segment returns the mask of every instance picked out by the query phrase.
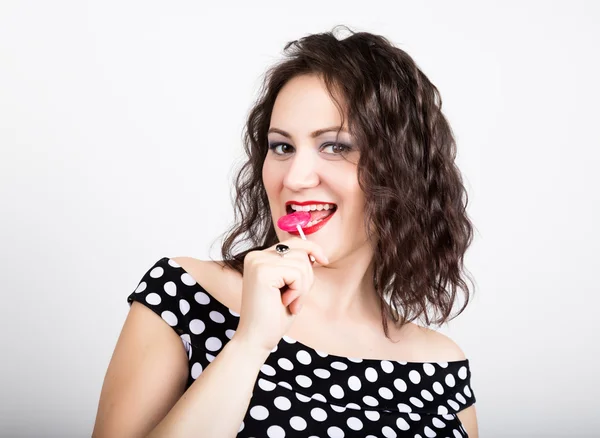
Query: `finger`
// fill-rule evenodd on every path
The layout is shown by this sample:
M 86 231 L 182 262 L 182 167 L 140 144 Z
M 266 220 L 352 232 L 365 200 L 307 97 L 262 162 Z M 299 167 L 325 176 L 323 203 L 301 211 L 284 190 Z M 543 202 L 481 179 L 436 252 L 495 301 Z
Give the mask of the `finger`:
M 288 306 L 302 295 L 302 292 L 297 290 L 288 289 L 284 293 L 283 292 L 281 297 L 282 303 L 284 306 Z
M 299 297 L 293 301 L 292 301 L 288 307 L 288 309 L 292 315 L 296 315 L 302 310 L 304 298 L 305 297 L 301 296 Z
M 312 262 L 311 255 L 319 264 L 324 265 L 329 264 L 329 260 L 328 260 L 322 247 L 319 245 L 311 241 L 301 239 L 296 237 L 296 238 L 289 239 L 281 243 L 288 245 L 292 249 L 302 249 L 307 253 L 310 260 Z

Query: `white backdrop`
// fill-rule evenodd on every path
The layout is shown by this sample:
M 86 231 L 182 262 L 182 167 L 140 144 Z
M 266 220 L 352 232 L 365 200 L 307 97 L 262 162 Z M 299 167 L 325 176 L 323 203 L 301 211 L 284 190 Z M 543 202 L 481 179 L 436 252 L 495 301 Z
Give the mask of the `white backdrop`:
M 600 8 L 595 1 L 401 2 L 254 2 L 241 6 L 207 6 L 198 1 L 1 1 L 0 6 L 0 268 L 1 312 L 0 435 L 13 437 L 90 436 L 104 375 L 128 308 L 125 300 L 148 268 L 162 256 L 218 257 L 218 242 L 210 246 L 232 220 L 230 193 L 233 166 L 241 156 L 241 131 L 264 70 L 278 58 L 285 43 L 310 33 L 331 30 L 336 23 L 384 35 L 410 54 L 441 91 L 445 112 L 457 135 L 460 164 L 470 197 L 468 211 L 478 230 L 465 264 L 477 281 L 476 297 L 468 310 L 442 330 L 456 340 L 470 358 L 482 437 L 584 437 L 600 429 L 597 322 L 600 221 L 599 131 L 600 71 L 598 63 Z

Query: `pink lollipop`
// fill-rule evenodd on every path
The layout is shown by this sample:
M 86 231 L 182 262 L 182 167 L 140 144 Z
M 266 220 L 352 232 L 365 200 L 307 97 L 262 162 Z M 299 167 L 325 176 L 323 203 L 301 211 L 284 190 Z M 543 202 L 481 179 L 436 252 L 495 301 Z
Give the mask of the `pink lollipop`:
M 309 212 L 305 211 L 298 211 L 293 213 L 280 217 L 277 222 L 278 227 L 284 231 L 293 231 L 297 230 L 297 226 L 304 227 L 309 223 L 311 216 Z
M 285 215 L 279 218 L 277 222 L 278 227 L 284 231 L 292 231 L 297 230 L 301 236 L 302 240 L 307 240 L 305 235 L 302 230 L 302 227 L 306 226 L 310 222 L 311 216 L 309 212 L 305 211 L 298 211 L 293 213 Z M 312 263 L 316 262 L 314 256 L 310 255 L 309 257 Z

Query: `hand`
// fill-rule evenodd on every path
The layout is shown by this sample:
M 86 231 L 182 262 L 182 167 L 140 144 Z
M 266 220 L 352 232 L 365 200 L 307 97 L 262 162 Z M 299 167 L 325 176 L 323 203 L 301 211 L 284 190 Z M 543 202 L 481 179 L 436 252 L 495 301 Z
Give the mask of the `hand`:
M 271 351 L 287 331 L 293 322 L 314 282 L 314 272 L 309 256 L 313 256 L 319 264 L 324 265 L 329 263 L 321 247 L 313 242 L 295 237 L 279 243 L 289 246 L 290 250 L 283 257 L 275 251 L 275 245 L 264 250 L 250 252 L 245 256 L 244 265 L 242 299 L 239 324 L 234 336 L 245 341 L 258 348 Z

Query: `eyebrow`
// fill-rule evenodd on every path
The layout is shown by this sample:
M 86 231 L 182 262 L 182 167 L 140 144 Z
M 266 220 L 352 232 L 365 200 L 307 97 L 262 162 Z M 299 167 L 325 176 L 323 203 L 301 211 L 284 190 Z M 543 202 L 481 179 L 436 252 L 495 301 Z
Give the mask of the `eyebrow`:
M 334 127 L 330 127 L 317 130 L 311 133 L 311 138 L 315 138 L 325 133 L 335 131 L 336 133 L 339 129 L 342 133 L 343 132 L 348 133 L 348 131 L 342 128 L 341 130 L 339 126 L 332 126 Z M 277 133 L 283 136 L 291 139 L 292 138 L 291 134 L 290 134 L 283 130 L 276 128 L 270 128 L 268 132 L 269 133 Z

